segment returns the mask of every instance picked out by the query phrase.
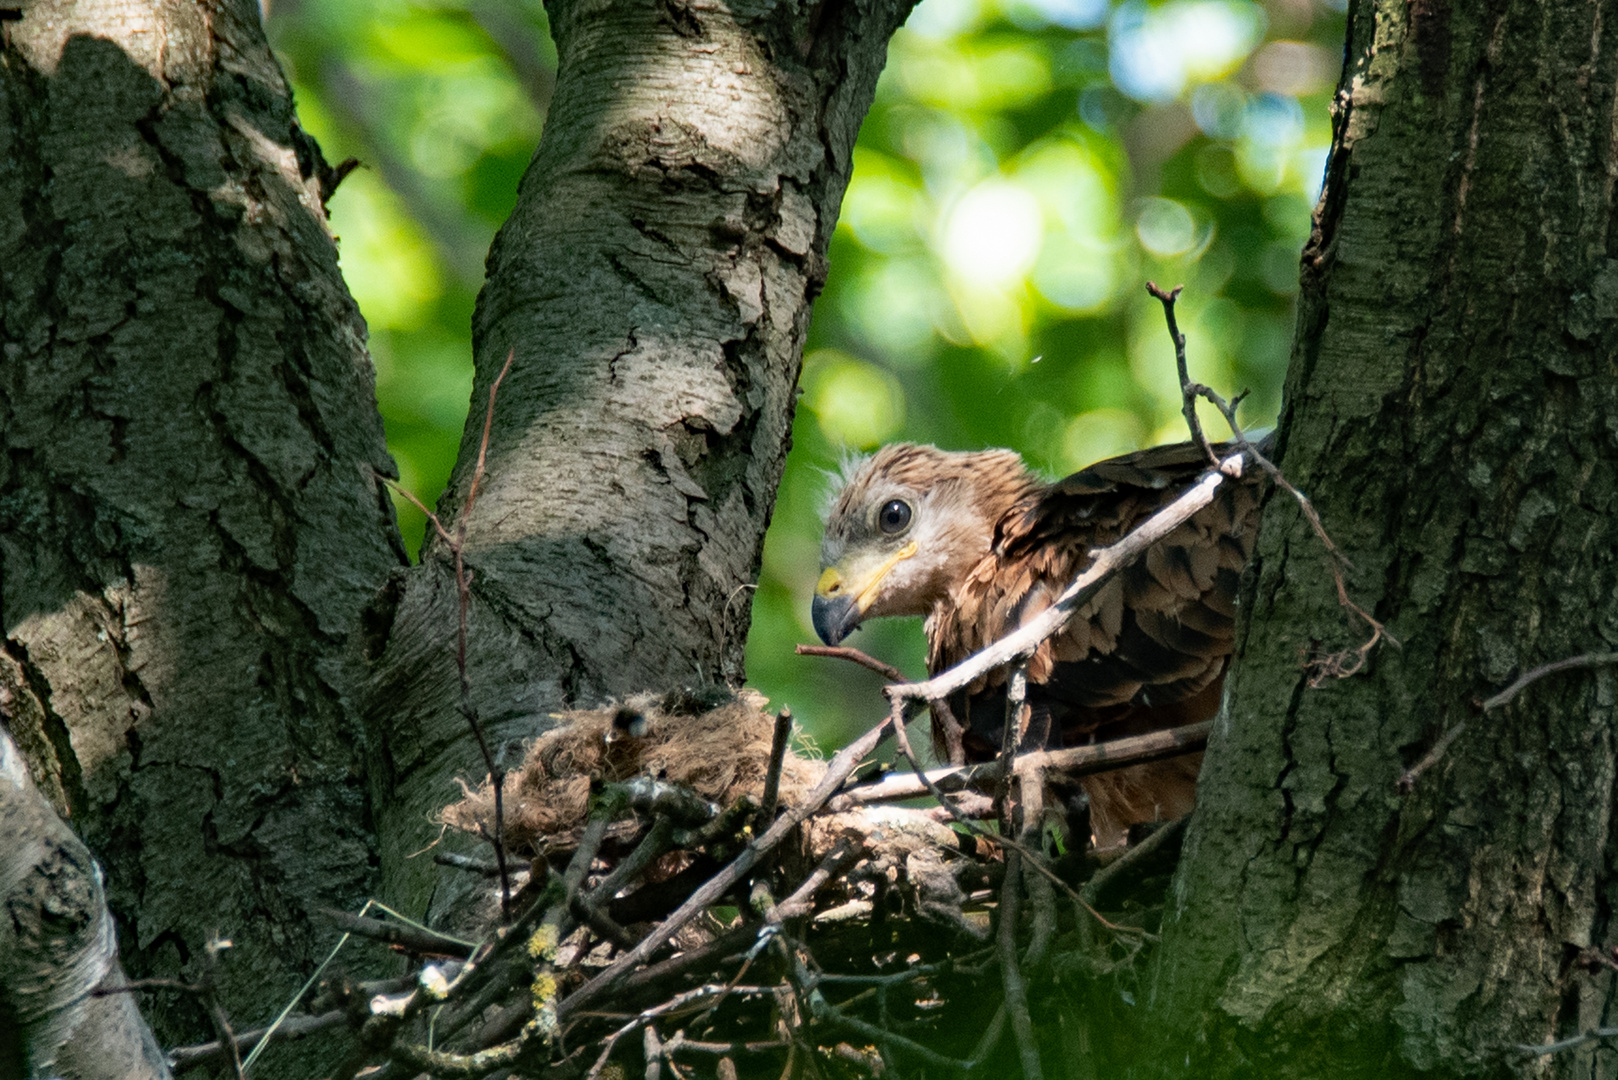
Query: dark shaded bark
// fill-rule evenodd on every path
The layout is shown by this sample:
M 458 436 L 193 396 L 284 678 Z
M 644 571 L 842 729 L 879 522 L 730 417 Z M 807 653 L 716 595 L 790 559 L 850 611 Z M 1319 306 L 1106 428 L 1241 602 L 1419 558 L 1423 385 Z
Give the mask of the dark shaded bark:
M 609 5 L 565 2 L 550 5 L 560 67 L 550 117 L 513 215 L 494 243 L 474 325 L 478 376 L 459 465 L 441 507 L 449 523 L 466 495 L 490 383 L 511 350 L 516 356 L 495 413 L 485 486 L 467 528 L 467 561 L 473 572 L 471 679 L 478 707 L 498 739 L 542 732 L 556 709 L 650 688 L 740 681 L 752 582 L 788 446 L 794 394 L 810 303 L 824 281 L 826 249 L 850 170 L 852 146 L 885 58 L 887 40 L 910 8 L 905 0 L 730 6 L 640 0 Z M 453 654 L 457 594 L 444 544 L 436 543 L 375 613 L 381 655 L 368 711 L 389 897 L 423 911 L 432 867 L 405 857 L 432 840 L 427 818 L 455 794 L 454 774 L 483 771 L 460 715 Z
M 1350 589 L 1404 644 L 1378 651 L 1364 674 L 1308 689 L 1307 658 L 1357 643 L 1365 628 L 1343 622 L 1324 554 L 1292 502 L 1276 494 L 1263 527 L 1240 661 L 1208 752 L 1147 1011 L 1153 1036 L 1142 1076 L 1507 1076 L 1525 1068 L 1514 1047 L 1613 1022 L 1612 979 L 1578 962 L 1582 951 L 1614 946 L 1615 674 L 1609 669 L 1560 674 L 1535 685 L 1504 710 L 1476 717 L 1474 703 L 1531 666 L 1618 642 L 1618 515 L 1612 513 L 1618 452 L 1618 278 L 1612 191 L 1618 171 L 1618 4 L 1356 2 L 1328 181 L 1305 258 L 1298 333 L 1281 426 L 1283 468 L 1309 493 L 1352 563 Z M 1589 1045 L 1545 1065 L 1553 1075 L 1613 1075 L 1618 1055 Z M 1397 781 L 1453 724 L 1469 726 L 1407 795 Z
M 295 988 L 332 932 L 318 932 L 308 913 L 316 905 L 352 908 L 370 893 L 376 859 L 365 800 L 348 635 L 360 609 L 401 556 L 388 499 L 372 470 L 391 471 L 376 410 L 363 324 L 342 283 L 319 195 L 316 148 L 296 129 L 288 87 L 266 45 L 253 1 L 121 0 L 100 5 L 38 0 L 0 30 L 0 568 L 5 639 L 0 662 L 9 723 L 40 786 L 103 861 L 130 973 L 175 976 L 214 932 L 234 939 L 223 987 L 228 1011 L 251 1019 Z M 203 1036 L 209 1030 L 195 1001 L 159 994 L 147 1003 L 165 1042 Z

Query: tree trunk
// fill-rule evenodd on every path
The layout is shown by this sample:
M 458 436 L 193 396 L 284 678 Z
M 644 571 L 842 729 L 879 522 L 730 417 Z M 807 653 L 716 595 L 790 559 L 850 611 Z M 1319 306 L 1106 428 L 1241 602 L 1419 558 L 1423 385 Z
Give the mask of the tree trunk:
M 538 735 L 556 710 L 641 690 L 740 682 L 751 587 L 789 443 L 795 387 L 811 302 L 825 280 L 826 250 L 850 170 L 853 143 L 907 0 L 747 6 L 644 0 L 606 5 L 559 0 L 549 6 L 560 66 L 548 123 L 511 218 L 494 243 L 474 324 L 477 380 L 458 467 L 439 510 L 454 530 L 478 455 L 489 388 L 509 353 L 516 358 L 501 388 L 488 446 L 488 472 L 466 527 L 466 561 L 473 574 L 469 671 L 474 699 L 495 740 Z M 454 657 L 457 593 L 446 543 L 432 541 L 420 569 L 403 578 L 374 614 L 384 640 L 368 709 L 387 896 L 419 914 L 427 908 L 431 867 L 409 855 L 432 841 L 431 815 L 455 795 L 454 775 L 484 771 L 461 715 Z
M 1363 673 L 1311 688 L 1306 660 L 1365 640 L 1367 625 L 1339 612 L 1327 558 L 1292 501 L 1274 494 L 1261 536 L 1239 665 L 1204 767 L 1199 802 L 1172 897 L 1147 1017 L 1155 1036 L 1143 1076 L 1516 1076 L 1525 1059 L 1512 1049 L 1613 1022 L 1610 970 L 1580 957 L 1614 947 L 1614 673 L 1604 668 L 1547 677 L 1507 707 L 1480 715 L 1475 703 L 1534 665 L 1618 644 L 1618 515 L 1612 513 L 1618 448 L 1618 261 L 1613 256 L 1613 184 L 1618 172 L 1618 5 L 1510 1 L 1481 5 L 1357 0 L 1330 167 L 1305 260 L 1298 333 L 1281 425 L 1283 467 L 1310 496 L 1349 559 L 1348 588 L 1403 644 L 1378 648 Z M 1613 1075 L 1618 1059 L 1593 1045 L 1552 1058 L 1553 1075 Z M 1460 735 L 1404 795 L 1399 776 L 1461 723 Z
M 169 1070 L 132 994 L 91 995 L 91 990 L 125 985 L 101 874 L 85 844 L 67 827 L 39 791 L 7 731 L 0 726 L 0 829 L 9 842 L 0 846 L 0 908 L 8 916 L 0 922 L 0 1077 L 68 1076 L 80 1080 L 168 1080 Z
M 0 559 L 5 640 L 0 665 L 6 719 L 42 788 L 103 861 L 131 975 L 177 975 L 213 933 L 234 939 L 223 982 L 226 1009 L 252 1019 L 297 987 L 330 937 L 308 919 L 313 904 L 353 907 L 371 892 L 376 857 L 362 782 L 350 631 L 361 608 L 401 557 L 389 500 L 372 471 L 389 472 L 361 318 L 344 289 L 321 202 L 318 149 L 297 129 L 286 83 L 265 42 L 254 0 L 36 1 L 0 33 Z M 165 1043 L 202 1036 L 209 1030 L 195 1000 L 160 994 L 150 1014 Z

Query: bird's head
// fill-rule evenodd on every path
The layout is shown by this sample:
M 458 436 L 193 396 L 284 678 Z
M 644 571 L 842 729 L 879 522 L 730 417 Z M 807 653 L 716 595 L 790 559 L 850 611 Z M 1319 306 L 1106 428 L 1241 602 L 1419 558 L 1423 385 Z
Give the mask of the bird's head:
M 834 646 L 869 617 L 928 614 L 989 552 L 995 522 L 1012 504 L 1039 484 L 1016 453 L 1004 449 L 972 453 L 942 451 L 930 446 L 895 443 L 852 465 L 829 510 L 821 554 L 822 571 L 812 606 L 813 625 L 823 641 Z

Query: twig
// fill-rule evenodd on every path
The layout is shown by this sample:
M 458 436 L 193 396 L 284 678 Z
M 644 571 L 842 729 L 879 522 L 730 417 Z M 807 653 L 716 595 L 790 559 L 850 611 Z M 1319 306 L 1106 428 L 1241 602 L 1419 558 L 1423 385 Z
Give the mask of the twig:
M 1042 1080 L 1043 1071 L 1028 1009 L 1026 986 L 1021 976 L 1018 960 L 1016 927 L 1020 904 L 1020 875 L 1021 853 L 1013 849 L 1006 854 L 1004 880 L 1002 884 L 999 915 L 998 946 L 1005 1005 L 1010 1017 L 1025 1080 Z
M 1566 670 L 1588 668 L 1618 664 L 1618 652 L 1605 653 L 1589 653 L 1544 664 L 1525 673 L 1504 690 L 1483 702 L 1481 708 L 1484 713 L 1509 704 L 1529 685 L 1550 674 Z
M 882 675 L 892 682 L 907 682 L 906 678 L 899 669 L 856 648 L 847 646 L 825 646 L 802 644 L 796 644 L 795 651 L 796 655 L 827 657 L 847 660 Z
M 217 994 L 219 956 L 234 945 L 230 940 L 216 937 L 207 942 L 199 957 L 200 971 L 195 990 L 216 1031 L 220 1043 L 228 1053 L 223 1055 L 235 1080 L 245 1080 L 244 1068 L 237 1039 Z
M 1505 689 L 1477 705 L 1479 712 L 1484 714 L 1509 704 L 1527 687 L 1545 676 L 1567 670 L 1582 669 L 1618 664 L 1618 652 L 1605 653 L 1588 653 L 1544 664 L 1530 670 L 1522 675 Z M 1448 729 L 1427 753 L 1413 766 L 1402 774 L 1398 782 L 1400 793 L 1408 793 L 1414 789 L 1417 779 L 1441 759 L 1453 743 L 1466 729 L 1468 721 L 1463 719 Z
M 388 1057 L 415 1070 L 445 1077 L 478 1077 L 516 1061 L 536 1029 L 532 1021 L 519 1037 L 513 1041 L 470 1054 L 459 1054 L 435 1050 L 409 1043 L 394 1044 L 387 1049 Z
M 463 870 L 487 877 L 497 877 L 499 873 L 499 865 L 490 863 L 457 852 L 435 852 L 433 858 L 435 864 Z
M 601 1073 L 618 1041 L 650 1021 L 673 1012 L 688 1008 L 697 1002 L 712 998 L 722 998 L 736 995 L 755 996 L 769 994 L 771 989 L 761 986 L 732 986 L 725 984 L 709 984 L 676 995 L 667 1001 L 642 1011 L 603 1040 L 603 1048 L 595 1063 L 586 1073 L 586 1080 L 595 1080 Z
M 467 667 L 467 646 L 471 579 L 465 567 L 464 552 L 468 524 L 486 469 L 486 459 L 498 389 L 514 363 L 514 347 L 491 385 L 478 454 L 466 498 L 459 513 L 454 534 L 447 531 L 437 514 L 426 507 L 411 493 L 390 479 L 376 475 L 393 490 L 402 494 L 425 515 L 452 555 L 458 602 L 458 616 L 456 661 L 459 680 L 459 708 L 474 736 L 489 773 L 495 810 L 491 843 L 494 848 L 501 888 L 502 920 L 509 923 L 511 916 L 511 889 L 504 845 L 503 800 L 504 769 L 491 750 L 482 728 L 472 696 Z
M 700 1041 L 687 1039 L 683 1031 L 678 1033 L 664 1045 L 664 1055 L 669 1057 L 684 1051 L 717 1055 L 732 1054 L 742 1052 L 763 1053 L 788 1049 L 792 1044 L 787 1040 L 775 1040 L 720 1042 Z
M 968 1071 L 974 1070 L 983 1064 L 994 1051 L 1003 1035 L 1007 1014 L 1005 1006 L 1002 1001 L 976 1046 L 970 1059 Z
M 165 978 L 146 978 L 148 979 L 129 980 L 119 985 L 96 987 L 90 991 L 90 997 L 100 997 L 156 989 L 167 989 L 195 995 L 202 992 L 200 986 L 177 979 Z
M 920 1043 L 844 1013 L 828 1002 L 816 991 L 810 994 L 811 1011 L 815 1017 L 830 1024 L 856 1033 L 880 1045 L 886 1044 L 905 1052 L 936 1068 L 965 1072 L 973 1067 L 973 1063 L 947 1057 Z
M 1170 292 L 1164 292 L 1154 282 L 1148 281 L 1146 287 L 1149 294 L 1160 301 L 1171 338 L 1175 347 L 1177 367 L 1182 393 L 1182 413 L 1186 420 L 1194 442 L 1202 448 L 1211 464 L 1217 465 L 1219 460 L 1203 430 L 1196 412 L 1196 400 L 1199 391 L 1212 392 L 1207 388 L 1190 380 L 1185 350 L 1186 338 L 1179 332 L 1174 306 L 1184 286 L 1177 286 Z
M 854 770 L 858 763 L 881 742 L 891 724 L 890 715 L 833 757 L 822 780 L 806 796 L 803 803 L 786 811 L 760 837 L 745 848 L 740 855 L 694 893 L 638 945 L 563 1001 L 557 1009 L 560 1016 L 571 1014 L 592 1001 L 621 980 L 635 967 L 649 959 L 652 953 L 694 918 L 714 903 L 747 874 L 763 855 L 771 851 L 806 818 L 818 811 Z
M 654 1024 L 647 1023 L 643 1035 L 643 1055 L 645 1062 L 645 1080 L 660 1080 L 663 1054 L 663 1045 Z
M 1027 970 L 1033 970 L 1040 965 L 1056 930 L 1056 901 L 1050 881 L 1038 873 L 1019 872 L 1019 878 L 1031 901 L 1032 932 L 1025 962 Z M 1045 771 L 1024 763 L 1016 767 L 1020 807 L 1021 829 L 1018 839 L 1029 850 L 1038 852 L 1044 817 Z M 1010 876 L 1011 868 L 1008 860 L 1006 874 Z
M 1332 678 L 1346 678 L 1360 672 L 1374 647 L 1385 639 L 1397 647 L 1399 643 L 1384 625 L 1351 599 L 1343 571 L 1351 567 L 1346 557 L 1331 539 L 1311 501 L 1286 478 L 1279 468 L 1248 440 L 1236 418 L 1236 410 L 1246 392 L 1227 402 L 1208 386 L 1190 381 L 1185 355 L 1185 338 L 1178 330 L 1174 307 L 1183 287 L 1177 287 L 1168 294 L 1149 281 L 1146 290 L 1162 304 L 1168 329 L 1175 346 L 1177 367 L 1182 389 L 1182 410 L 1194 441 L 1203 447 L 1211 461 L 1217 462 L 1217 457 L 1202 430 L 1194 408 L 1198 396 L 1212 403 L 1225 420 L 1238 447 L 1252 454 L 1254 460 L 1279 487 L 1295 499 L 1327 553 L 1340 607 L 1362 620 L 1371 628 L 1371 637 L 1357 647 L 1313 659 L 1309 665 L 1314 672 L 1309 681 L 1310 688 L 1317 688 Z
M 1151 858 L 1158 852 L 1182 836 L 1188 820 L 1183 818 L 1161 827 L 1140 843 L 1128 849 L 1118 858 L 1095 873 L 1083 887 L 1081 893 L 1087 903 L 1094 905 L 1099 902 L 1102 892 L 1126 873 Z
M 1518 1044 L 1516 1048 L 1519 1052 L 1536 1057 L 1554 1054 L 1577 1048 L 1590 1042 L 1618 1038 L 1618 1027 L 1606 1027 L 1594 1029 L 1553 1043 L 1541 1045 Z
M 1060 772 L 1072 776 L 1082 776 L 1198 752 L 1205 748 L 1213 721 L 1202 722 L 1085 746 L 1023 754 L 1016 758 L 1013 766 Z M 1002 763 L 994 761 L 973 766 L 937 768 L 920 774 L 895 774 L 845 790 L 832 804 L 834 811 L 853 805 L 909 799 L 931 793 L 933 788 L 952 793 L 968 789 L 985 790 L 1001 777 Z
M 267 1038 L 294 1039 L 343 1025 L 348 1022 L 344 1010 L 336 1009 L 319 1015 L 290 1017 L 275 1029 L 267 1027 L 249 1031 L 236 1036 L 236 1045 L 242 1049 L 252 1049 Z M 178 1048 L 169 1052 L 171 1071 L 177 1074 L 205 1065 L 217 1063 L 223 1059 L 226 1047 L 219 1041 Z
M 798 888 L 776 907 L 777 921 L 798 917 L 809 912 L 814 894 L 829 881 L 841 874 L 864 854 L 864 845 L 844 835 Z
M 452 545 L 459 609 L 457 648 L 457 668 L 460 685 L 460 708 L 476 740 L 489 772 L 494 801 L 494 828 L 493 845 L 499 870 L 503 921 L 510 921 L 511 892 L 503 835 L 503 792 L 504 770 L 492 753 L 481 726 L 471 694 L 471 686 L 467 671 L 467 644 L 470 601 L 470 580 L 464 567 L 464 550 L 468 524 L 486 468 L 486 457 L 497 393 L 514 360 L 514 348 L 509 351 L 504 365 L 490 387 L 488 403 L 477 459 L 465 502 L 457 522 L 455 541 Z
M 216 1042 L 199 1049 L 212 1049 L 212 1056 L 230 1061 L 236 1080 L 242 1080 L 243 1075 L 240 1051 L 243 1041 L 235 1037 L 214 993 L 213 974 L 210 959 L 206 964 L 198 981 L 194 983 L 168 978 L 151 978 L 126 981 L 117 986 L 93 988 L 90 992 L 90 997 L 103 997 L 154 989 L 170 989 L 193 995 L 201 1001 L 209 1015 L 219 1037 Z M 217 942 L 208 943 L 211 957 Z M 230 947 L 227 941 L 223 947 Z
M 617 990 L 623 996 L 638 995 L 656 985 L 671 982 L 692 972 L 708 970 L 709 965 L 730 956 L 745 952 L 756 942 L 759 926 L 755 923 L 736 927 L 726 931 L 706 944 L 688 950 L 627 976 Z
M 318 914 L 333 925 L 347 933 L 398 946 L 412 953 L 462 958 L 470 956 L 476 947 L 473 943 L 428 930 L 385 921 L 380 919 L 351 915 L 344 912 L 326 908 L 316 908 Z
M 593 903 L 595 896 L 603 896 L 610 899 L 637 877 L 667 850 L 674 831 L 673 821 L 665 817 L 658 817 L 634 850 L 618 862 L 612 871 L 591 891 L 590 898 Z
M 792 729 L 792 714 L 788 707 L 783 706 L 775 720 L 771 752 L 758 816 L 761 823 L 767 825 L 774 817 L 777 805 L 781 772 Z
M 945 698 L 935 698 L 927 701 L 934 720 L 935 739 L 943 743 L 947 760 L 953 765 L 963 765 L 966 760 L 963 737 L 965 728 L 956 717 Z
M 1013 762 L 1021 745 L 1025 720 L 1025 703 L 1027 688 L 1027 660 L 1019 660 L 1013 666 L 1008 678 L 1001 746 L 998 759 L 999 773 L 994 795 L 994 805 L 1001 822 L 1003 834 L 1009 835 L 1013 832 L 1009 807 L 1009 796 L 1014 769 Z
M 856 648 L 847 646 L 824 646 L 797 644 L 794 651 L 799 655 L 831 657 L 851 661 L 880 674 L 893 683 L 909 682 L 898 668 L 871 656 Z M 927 704 L 933 715 L 937 732 L 942 738 L 948 760 L 956 766 L 965 763 L 963 739 L 964 727 L 954 715 L 946 699 L 939 697 L 928 700 Z

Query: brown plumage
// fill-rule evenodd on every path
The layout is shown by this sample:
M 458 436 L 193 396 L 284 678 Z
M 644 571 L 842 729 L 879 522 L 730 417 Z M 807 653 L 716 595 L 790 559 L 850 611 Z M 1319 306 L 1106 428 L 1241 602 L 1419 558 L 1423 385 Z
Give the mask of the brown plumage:
M 854 469 L 830 509 L 822 553 L 823 573 L 814 605 L 815 625 L 822 638 L 834 644 L 865 619 L 887 615 L 926 615 L 930 673 L 944 671 L 1009 632 L 1051 604 L 1091 560 L 1091 550 L 1109 545 L 1179 494 L 1208 467 L 1202 451 L 1188 443 L 1159 447 L 1098 462 L 1056 483 L 1045 484 L 1012 452 L 953 453 L 907 443 L 886 447 Z M 1115 578 L 1055 636 L 1041 645 L 1029 662 L 1031 720 L 1023 746 L 1072 746 L 1209 719 L 1216 709 L 1232 644 L 1236 593 L 1256 535 L 1259 483 L 1252 479 L 1222 485 L 1213 503 L 1152 548 L 1131 568 Z M 1198 757 L 1140 766 L 1085 780 L 1097 844 L 1117 844 L 1131 823 L 1182 816 L 1191 809 Z M 950 702 L 964 725 L 968 758 L 985 759 L 997 751 L 1004 722 L 1006 671 L 982 677 Z

